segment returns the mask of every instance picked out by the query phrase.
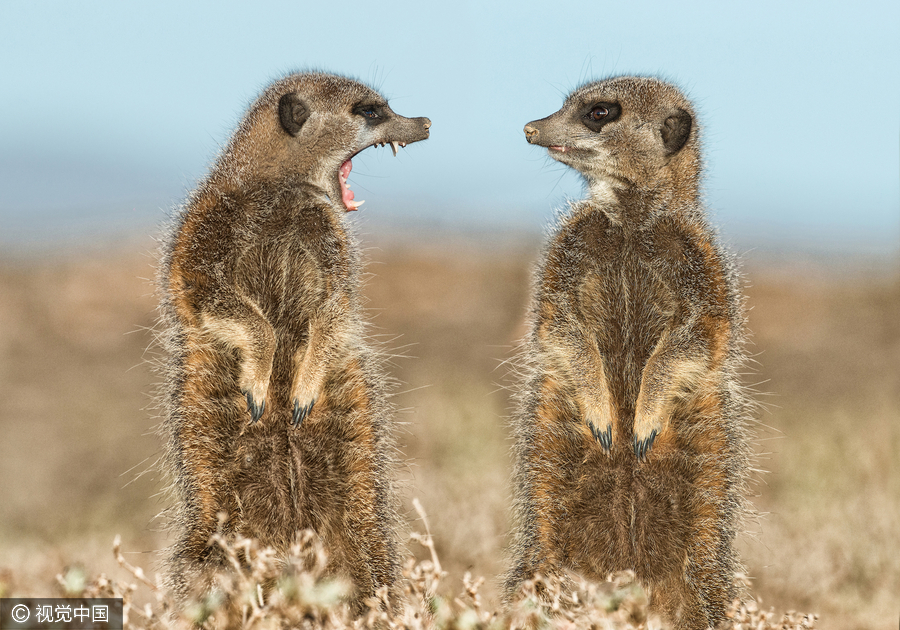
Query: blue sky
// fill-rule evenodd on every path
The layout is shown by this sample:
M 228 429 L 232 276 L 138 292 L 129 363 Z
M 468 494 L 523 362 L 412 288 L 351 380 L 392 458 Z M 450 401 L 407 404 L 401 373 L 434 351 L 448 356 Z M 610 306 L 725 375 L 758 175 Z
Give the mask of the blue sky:
M 23 242 L 82 239 L 93 230 L 149 232 L 203 175 L 250 101 L 271 80 L 291 70 L 314 68 L 355 76 L 382 90 L 400 114 L 432 118 L 432 138 L 392 156 L 389 149 L 370 149 L 355 159 L 351 184 L 364 205 L 366 226 L 418 224 L 430 228 L 540 230 L 566 196 L 581 197 L 581 180 L 525 142 L 521 127 L 558 109 L 566 93 L 583 81 L 615 74 L 652 74 L 675 81 L 692 97 L 700 113 L 707 162 L 706 193 L 711 215 L 727 237 L 751 246 L 758 242 L 896 252 L 900 242 L 900 4 L 896 2 L 640 2 L 618 3 L 553 2 L 323 2 L 191 3 L 160 0 L 152 3 L 100 2 L 3 2 L 0 13 L 0 248 Z

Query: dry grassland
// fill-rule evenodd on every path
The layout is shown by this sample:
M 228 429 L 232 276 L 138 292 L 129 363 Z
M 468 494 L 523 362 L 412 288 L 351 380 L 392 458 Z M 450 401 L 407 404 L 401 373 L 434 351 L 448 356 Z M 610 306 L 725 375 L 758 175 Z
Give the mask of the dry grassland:
M 767 406 L 758 430 L 761 474 L 755 503 L 762 515 L 740 543 L 756 594 L 766 607 L 819 613 L 821 629 L 896 628 L 900 609 L 900 278 L 897 261 L 772 262 L 759 255 L 748 261 L 750 317 L 758 373 L 747 376 Z M 122 534 L 127 561 L 153 570 L 153 551 L 166 543 L 155 516 L 164 506 L 154 462 L 159 453 L 150 401 L 154 380 L 145 350 L 151 343 L 155 301 L 149 280 L 153 273 L 149 243 L 117 251 L 0 261 L 0 530 L 0 590 L 4 596 L 54 594 L 54 576 L 65 567 L 80 563 L 88 574 L 119 574 L 110 550 L 114 534 Z M 438 242 L 369 242 L 368 305 L 375 333 L 395 355 L 392 372 L 403 383 L 394 401 L 401 410 L 399 440 L 408 463 L 402 472 L 410 530 L 422 530 L 410 501 L 418 496 L 428 513 L 439 557 L 450 575 L 443 582 L 456 593 L 466 570 L 488 578 L 480 594 L 495 603 L 507 529 L 510 464 L 505 360 L 520 336 L 536 243 L 454 237 Z

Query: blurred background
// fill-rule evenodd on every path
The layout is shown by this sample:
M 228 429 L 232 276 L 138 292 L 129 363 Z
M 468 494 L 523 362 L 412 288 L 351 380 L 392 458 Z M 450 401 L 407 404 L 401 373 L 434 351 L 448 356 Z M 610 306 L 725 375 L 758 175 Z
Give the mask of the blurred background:
M 153 406 L 154 253 L 159 226 L 202 176 L 251 101 L 268 82 L 292 70 L 321 69 L 356 77 L 383 91 L 399 114 L 432 118 L 432 138 L 392 156 L 389 149 L 369 149 L 354 159 L 351 187 L 368 204 L 352 219 L 367 251 L 369 315 L 396 358 L 406 501 L 421 498 L 454 585 L 466 569 L 491 579 L 503 570 L 509 488 L 507 360 L 522 333 L 531 267 L 553 209 L 582 194 L 580 178 L 523 141 L 523 124 L 556 111 L 567 93 L 583 82 L 615 74 L 652 74 L 675 82 L 693 99 L 700 114 L 706 155 L 705 193 L 711 216 L 726 243 L 745 260 L 755 363 L 747 380 L 765 404 L 758 429 L 757 518 L 740 543 L 756 593 L 765 606 L 819 612 L 823 628 L 895 628 L 900 606 L 900 343 L 900 9 L 896 2 L 758 2 L 753 4 L 633 2 L 607 6 L 572 2 L 420 3 L 304 2 L 212 3 L 12 2 L 0 4 L 0 387 L 0 592 L 46 594 L 56 572 L 70 563 L 113 573 L 111 536 L 122 533 L 132 561 L 152 569 L 155 551 L 167 543 L 156 515 L 165 505 L 155 464 L 159 451 Z M 409 529 L 422 529 L 411 511 Z
M 580 196 L 580 179 L 523 141 L 523 125 L 558 110 L 565 95 L 580 83 L 614 74 L 652 74 L 675 81 L 695 100 L 702 119 L 708 164 L 706 186 L 709 204 L 729 235 L 755 245 L 761 242 L 835 250 L 896 251 L 900 237 L 898 31 L 900 8 L 896 2 L 860 2 L 850 11 L 839 2 L 757 2 L 752 4 L 635 2 L 596 6 L 573 2 L 419 3 L 309 2 L 161 2 L 149 4 L 102 2 L 7 2 L 2 4 L 0 118 L 0 243 L 7 247 L 120 233 L 156 224 L 161 210 L 177 203 L 202 175 L 248 105 L 268 82 L 295 69 L 323 69 L 356 77 L 382 90 L 400 114 L 429 116 L 434 122 L 430 142 L 407 149 L 396 161 L 387 150 L 366 152 L 354 165 L 353 183 L 360 197 L 369 194 L 378 222 L 440 224 L 468 229 L 507 228 L 538 229 L 564 195 Z

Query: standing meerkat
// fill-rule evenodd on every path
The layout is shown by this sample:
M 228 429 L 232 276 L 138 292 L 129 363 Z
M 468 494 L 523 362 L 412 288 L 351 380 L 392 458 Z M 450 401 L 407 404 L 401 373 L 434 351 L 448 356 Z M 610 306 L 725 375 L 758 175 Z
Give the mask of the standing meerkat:
M 209 541 L 217 530 L 251 537 L 280 550 L 287 549 L 299 530 L 313 529 L 323 540 L 334 571 L 352 578 L 357 603 L 398 578 L 390 409 L 381 358 L 366 342 L 359 296 L 360 254 L 343 215 L 361 205 L 347 185 L 352 157 L 369 146 L 391 144 L 392 150 L 429 137 L 428 118 L 405 118 L 394 113 L 380 94 L 357 81 L 322 73 L 292 74 L 270 85 L 251 106 L 208 176 L 187 200 L 164 247 L 160 270 L 163 341 L 169 354 L 165 375 L 163 435 L 167 446 L 165 461 L 174 486 L 174 542 L 167 561 L 169 585 L 180 602 L 209 588 L 212 572 L 221 567 L 222 555 Z
M 691 104 L 676 87 L 652 78 L 620 77 L 584 85 L 568 96 L 559 112 L 525 126 L 527 142 L 548 148 L 550 156 L 582 173 L 590 197 L 570 204 L 549 237 L 536 277 L 529 332 L 523 346 L 524 378 L 514 418 L 516 464 L 513 563 L 506 580 L 506 597 L 512 598 L 523 581 L 537 574 L 562 577 L 568 569 L 592 579 L 604 579 L 611 571 L 632 570 L 649 592 L 651 607 L 677 628 L 707 628 L 724 619 L 727 607 L 739 592 L 733 576 L 740 567 L 732 544 L 743 511 L 748 460 L 747 427 L 750 405 L 737 376 L 744 359 L 744 311 L 735 261 L 720 248 L 705 218 L 700 196 L 701 155 L 697 121 Z

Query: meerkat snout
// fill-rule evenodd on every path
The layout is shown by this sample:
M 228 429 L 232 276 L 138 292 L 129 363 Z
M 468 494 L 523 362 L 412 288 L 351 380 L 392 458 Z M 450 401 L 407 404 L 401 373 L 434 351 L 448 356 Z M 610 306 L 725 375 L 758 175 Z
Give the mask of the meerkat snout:
M 525 126 L 524 131 L 527 140 L 530 144 L 538 134 L 538 130 L 533 127 L 530 124 Z

